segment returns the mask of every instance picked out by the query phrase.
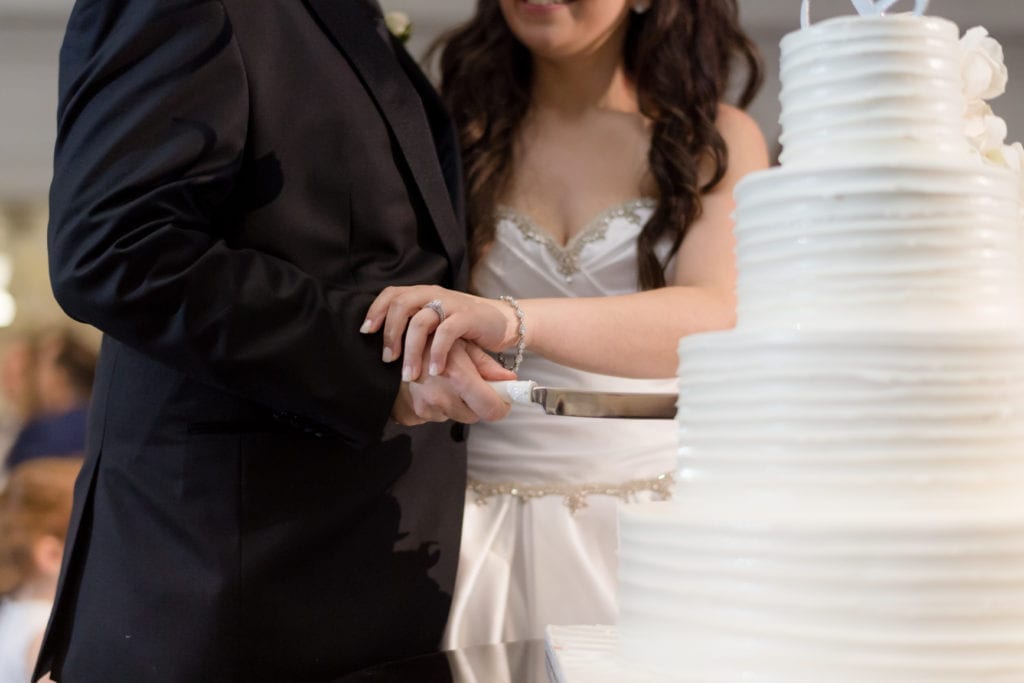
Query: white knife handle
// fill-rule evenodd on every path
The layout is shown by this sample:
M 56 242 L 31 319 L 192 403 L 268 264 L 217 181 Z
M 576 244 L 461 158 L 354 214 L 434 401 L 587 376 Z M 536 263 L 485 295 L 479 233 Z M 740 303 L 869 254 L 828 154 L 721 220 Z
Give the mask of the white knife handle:
M 489 384 L 499 395 L 504 400 L 509 403 L 528 405 L 532 405 L 532 390 L 536 387 L 536 383 L 532 381 L 501 381 L 497 382 L 489 382 Z

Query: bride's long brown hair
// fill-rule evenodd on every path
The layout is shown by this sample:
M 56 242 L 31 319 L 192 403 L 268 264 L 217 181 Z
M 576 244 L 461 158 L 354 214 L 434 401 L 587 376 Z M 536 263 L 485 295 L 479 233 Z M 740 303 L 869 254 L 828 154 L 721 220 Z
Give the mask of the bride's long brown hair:
M 677 252 L 690 225 L 702 214 L 702 196 L 721 182 L 728 165 L 727 147 L 716 126 L 718 104 L 725 99 L 735 58 L 744 61 L 746 70 L 737 104 L 745 108 L 755 96 L 763 80 L 762 63 L 754 44 L 739 26 L 737 0 L 652 0 L 650 10 L 643 14 L 630 13 L 624 52 L 625 68 L 637 91 L 640 112 L 653 124 L 648 162 L 659 193 L 658 207 L 638 237 L 639 285 L 643 290 L 665 286 L 665 263 L 660 262 L 653 247 L 666 237 L 672 238 L 672 256 Z M 475 264 L 495 237 L 495 209 L 511 178 L 517 134 L 530 105 L 532 65 L 530 52 L 515 38 L 503 18 L 498 0 L 479 0 L 474 18 L 439 39 L 442 96 L 454 117 L 465 162 L 468 195 L 467 210 L 471 262 Z

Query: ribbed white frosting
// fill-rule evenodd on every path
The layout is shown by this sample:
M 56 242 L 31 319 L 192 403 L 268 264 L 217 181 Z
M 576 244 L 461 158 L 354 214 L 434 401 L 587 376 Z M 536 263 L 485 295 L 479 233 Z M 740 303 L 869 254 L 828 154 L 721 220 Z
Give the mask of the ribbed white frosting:
M 950 329 L 1001 328 L 1018 322 L 1024 307 L 1024 279 L 1020 204 L 1017 178 L 1006 169 L 977 165 L 918 164 L 864 165 L 810 169 L 772 169 L 746 178 L 737 189 L 738 318 L 740 327 L 785 327 Z
M 1008 172 L 983 166 L 966 152 L 957 27 L 945 20 L 904 16 L 832 19 L 783 40 L 784 167 L 752 175 L 736 189 L 739 324 L 735 331 L 692 336 L 680 342 L 679 483 L 673 503 L 624 507 L 620 520 L 619 656 L 670 680 L 691 683 L 1021 683 L 1024 679 L 1024 255 L 1018 180 Z
M 790 510 L 789 516 L 746 507 L 734 497 L 720 503 L 683 496 L 678 505 L 626 507 L 620 517 L 620 588 L 619 649 L 629 660 L 664 671 L 667 680 L 701 683 L 763 682 L 768 683 L 997 683 L 1024 681 L 1024 511 L 987 507 L 929 518 L 925 515 L 893 517 L 830 514 L 827 509 Z
M 897 15 L 873 18 L 839 17 L 788 35 L 782 42 L 781 79 L 783 165 L 819 165 L 860 159 L 905 158 L 909 155 L 948 158 L 968 155 L 968 147 L 963 132 L 963 114 L 966 106 L 960 72 L 959 28 L 941 18 Z
M 949 510 L 967 503 L 972 508 L 998 499 L 1024 499 L 1024 333 L 975 333 L 786 332 L 737 331 L 692 336 L 680 342 L 679 471 L 681 498 L 704 494 L 718 500 L 733 499 L 748 509 L 756 502 L 770 511 L 792 506 L 803 512 L 812 503 L 844 504 L 859 517 L 915 509 Z

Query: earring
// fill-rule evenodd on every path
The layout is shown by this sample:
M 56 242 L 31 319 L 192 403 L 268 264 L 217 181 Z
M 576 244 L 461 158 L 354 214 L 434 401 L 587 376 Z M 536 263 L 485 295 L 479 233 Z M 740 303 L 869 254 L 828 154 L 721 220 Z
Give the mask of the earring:
M 647 12 L 650 8 L 650 3 L 645 0 L 641 0 L 632 4 L 632 11 L 636 14 L 641 15 Z

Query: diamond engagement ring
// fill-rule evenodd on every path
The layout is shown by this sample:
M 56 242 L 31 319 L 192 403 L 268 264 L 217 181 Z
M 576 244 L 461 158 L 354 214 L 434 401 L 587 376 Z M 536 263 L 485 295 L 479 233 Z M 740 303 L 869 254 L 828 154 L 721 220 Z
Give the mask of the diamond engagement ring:
M 425 304 L 423 307 L 425 309 L 429 308 L 437 314 L 439 318 L 439 324 L 444 323 L 446 316 L 441 300 L 436 299 Z

